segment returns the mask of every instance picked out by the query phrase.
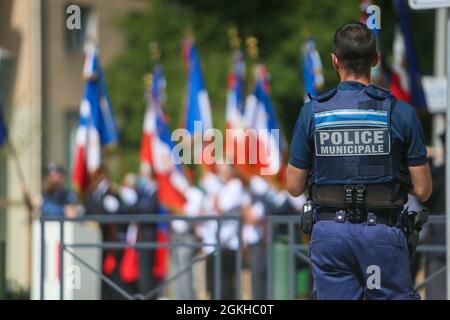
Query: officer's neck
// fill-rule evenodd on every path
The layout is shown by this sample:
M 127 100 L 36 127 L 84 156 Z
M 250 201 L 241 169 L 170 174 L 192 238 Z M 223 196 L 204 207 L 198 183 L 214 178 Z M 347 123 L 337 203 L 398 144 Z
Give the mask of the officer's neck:
M 350 74 L 345 72 L 341 72 L 340 71 L 339 76 L 341 82 L 346 81 L 352 81 L 359 82 L 367 86 L 368 85 L 370 84 L 370 75 L 366 76 L 357 76 L 354 74 Z

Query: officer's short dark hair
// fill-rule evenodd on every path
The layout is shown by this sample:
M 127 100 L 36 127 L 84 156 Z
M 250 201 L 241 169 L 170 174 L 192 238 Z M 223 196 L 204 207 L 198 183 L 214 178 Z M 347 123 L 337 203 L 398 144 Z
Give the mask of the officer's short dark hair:
M 377 53 L 377 47 L 375 35 L 372 32 L 365 24 L 358 22 L 351 22 L 343 25 L 335 33 L 333 41 L 333 53 L 335 54 L 346 70 L 353 72 L 356 76 L 369 74 L 373 60 Z

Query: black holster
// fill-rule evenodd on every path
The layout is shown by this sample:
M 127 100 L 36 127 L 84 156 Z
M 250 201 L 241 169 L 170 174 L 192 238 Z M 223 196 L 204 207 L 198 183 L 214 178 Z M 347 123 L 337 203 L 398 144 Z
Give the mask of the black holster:
M 305 234 L 311 234 L 314 221 L 314 206 L 313 201 L 309 200 L 304 204 L 300 219 L 300 227 L 301 231 Z
M 429 212 L 425 207 L 422 211 L 418 212 L 405 210 L 402 214 L 403 225 L 403 229 L 407 242 L 411 263 L 413 263 L 415 258 L 415 254 L 419 239 L 420 232 L 423 226 L 428 220 Z

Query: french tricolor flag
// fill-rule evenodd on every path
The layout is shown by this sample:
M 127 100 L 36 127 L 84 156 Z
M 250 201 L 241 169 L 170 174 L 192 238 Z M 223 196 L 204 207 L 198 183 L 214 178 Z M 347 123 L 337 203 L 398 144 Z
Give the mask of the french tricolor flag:
M 239 50 L 235 50 L 233 54 L 233 64 L 228 76 L 228 90 L 226 104 L 226 129 L 230 130 L 234 130 L 234 135 L 230 136 L 226 135 L 225 148 L 227 156 L 234 159 L 235 167 L 239 170 L 245 172 L 249 171 L 249 165 L 237 163 L 240 156 L 245 155 L 245 159 L 248 159 L 249 149 L 244 135 L 239 134 L 243 130 L 247 129 L 247 125 L 245 121 L 245 117 L 244 108 L 245 104 L 244 99 L 245 75 L 245 65 L 243 53 Z
M 322 71 L 322 65 L 320 56 L 316 48 L 315 43 L 312 38 L 308 38 L 303 45 L 302 52 L 302 58 L 303 76 L 305 96 L 305 101 L 310 99 L 307 99 L 307 94 L 312 96 L 316 96 L 318 91 L 324 84 L 324 79 Z
M 260 64 L 256 66 L 256 74 L 254 90 L 246 99 L 245 116 L 248 128 L 256 129 L 258 136 L 258 167 L 265 170 L 260 172 L 264 175 L 274 175 L 280 172 L 282 157 L 285 147 L 281 136 L 280 127 L 270 97 L 270 90 L 268 73 L 264 65 Z M 262 147 L 266 152 L 259 152 Z M 256 152 L 254 149 L 250 151 Z
M 427 110 L 427 106 L 425 96 L 421 82 L 421 73 L 415 53 L 414 49 L 412 36 L 409 24 L 406 1 L 402 0 L 395 0 L 395 5 L 397 10 L 399 21 L 399 26 L 395 31 L 394 35 L 393 54 L 393 64 L 390 88 L 393 95 L 398 99 L 410 103 L 415 107 Z
M 228 90 L 226 104 L 226 127 L 231 129 L 234 128 L 242 128 L 244 125 L 243 121 L 244 109 L 244 98 L 243 94 L 245 77 L 245 66 L 243 54 L 240 50 L 236 50 L 233 55 L 233 66 L 228 76 Z
M 161 204 L 169 208 L 173 208 L 178 209 L 183 208 L 185 200 L 182 193 L 187 184 L 180 168 L 176 165 L 171 152 L 174 147 L 166 117 L 161 107 L 164 99 L 165 82 L 162 65 L 157 65 L 154 69 L 152 76 L 152 81 L 147 96 L 147 109 L 145 114 L 142 141 L 141 139 L 140 157 L 141 163 L 151 169 L 154 176 L 158 184 L 158 196 Z
M 212 128 L 212 121 L 210 101 L 207 91 L 204 84 L 200 61 L 194 42 L 190 39 L 186 38 L 183 42 L 183 54 L 187 70 L 188 77 L 187 86 L 187 94 L 186 107 L 184 121 L 184 127 L 190 134 L 194 141 L 201 139 L 205 131 Z M 193 144 L 202 146 L 201 149 L 194 149 L 194 164 L 199 157 L 202 164 L 214 162 L 210 159 L 207 159 L 208 155 L 204 153 L 204 149 L 201 142 Z M 209 170 L 213 170 L 212 166 L 206 164 L 203 168 Z
M 88 186 L 90 173 L 98 169 L 101 163 L 101 150 L 102 146 L 115 145 L 118 143 L 118 136 L 111 105 L 103 75 L 98 58 L 98 49 L 92 46 L 87 52 L 83 71 L 83 75 L 86 80 L 83 98 L 80 105 L 80 112 L 79 123 L 76 134 L 76 147 L 74 164 L 72 177 L 74 185 L 82 192 Z
M 173 147 L 173 143 L 170 138 L 170 133 L 165 114 L 163 112 L 162 107 L 165 97 L 165 80 L 162 65 L 156 65 L 152 74 L 152 80 L 147 95 L 147 109 L 145 115 L 143 133 L 140 151 L 140 158 L 142 167 L 150 169 L 154 177 L 158 184 L 158 198 L 162 206 L 161 211 L 157 214 L 168 215 L 168 209 L 177 212 L 182 212 L 185 204 L 185 199 L 183 193 L 188 184 L 180 168 L 174 164 L 171 151 Z M 166 277 L 168 270 L 168 258 L 169 252 L 167 247 L 158 247 L 155 251 L 155 263 L 153 267 L 153 272 L 156 277 L 161 278 Z M 167 243 L 169 240 L 169 231 L 168 223 L 162 222 L 157 225 L 157 243 Z
M 189 131 L 191 135 L 203 133 L 201 132 L 195 132 L 195 121 L 201 121 L 201 127 L 202 131 L 212 128 L 212 122 L 210 102 L 208 94 L 205 87 L 199 57 L 194 43 L 190 40 L 184 40 L 183 49 L 188 70 L 188 77 L 187 100 L 185 119 L 185 128 Z

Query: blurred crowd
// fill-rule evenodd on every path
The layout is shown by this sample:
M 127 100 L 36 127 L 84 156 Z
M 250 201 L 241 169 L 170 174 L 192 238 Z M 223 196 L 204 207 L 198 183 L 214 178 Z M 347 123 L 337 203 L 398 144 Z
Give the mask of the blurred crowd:
M 269 181 L 259 176 L 243 176 L 232 166 L 224 164 L 217 165 L 211 170 L 203 172 L 197 184 L 186 183 L 182 188 L 185 201 L 184 208 L 176 210 L 160 204 L 158 199 L 158 186 L 151 174 L 141 172 L 137 174 L 129 173 L 125 175 L 119 185 L 113 183 L 106 167 L 102 166 L 92 174 L 89 188 L 82 201 L 77 201 L 76 197 L 65 185 L 66 171 L 60 166 L 52 163 L 48 165 L 41 198 L 38 202 L 42 215 L 74 217 L 81 215 L 152 214 L 172 213 L 191 217 L 228 215 L 240 217 L 242 222 L 242 237 L 244 265 L 250 271 L 251 299 L 265 299 L 267 291 L 267 225 L 266 220 L 268 215 L 299 215 L 306 200 L 304 196 L 295 198 Z M 198 249 L 194 246 L 185 246 L 172 248 L 167 252 L 169 267 L 169 275 L 160 270 L 163 257 L 160 249 L 114 250 L 103 250 L 102 261 L 102 272 L 130 294 L 147 294 L 166 278 L 173 276 L 173 299 L 194 299 L 198 297 L 195 286 L 192 262 L 197 257 L 206 257 L 206 290 L 210 298 L 214 297 L 214 247 L 205 244 L 216 244 L 219 237 L 221 250 L 221 299 L 236 299 L 236 251 L 239 245 L 239 225 L 237 220 L 226 220 L 221 223 L 220 234 L 217 234 L 217 221 L 211 220 L 191 222 L 176 220 L 167 225 L 166 231 L 171 243 L 201 243 L 205 245 Z M 117 242 L 134 243 L 138 241 L 155 242 L 160 241 L 161 224 L 100 224 L 103 242 Z M 107 284 L 102 283 L 102 299 L 117 299 L 121 296 Z M 124 268 L 124 263 L 131 267 L 134 255 L 139 257 L 133 260 L 138 264 L 139 272 Z M 276 228 L 278 235 L 287 233 L 287 229 Z

